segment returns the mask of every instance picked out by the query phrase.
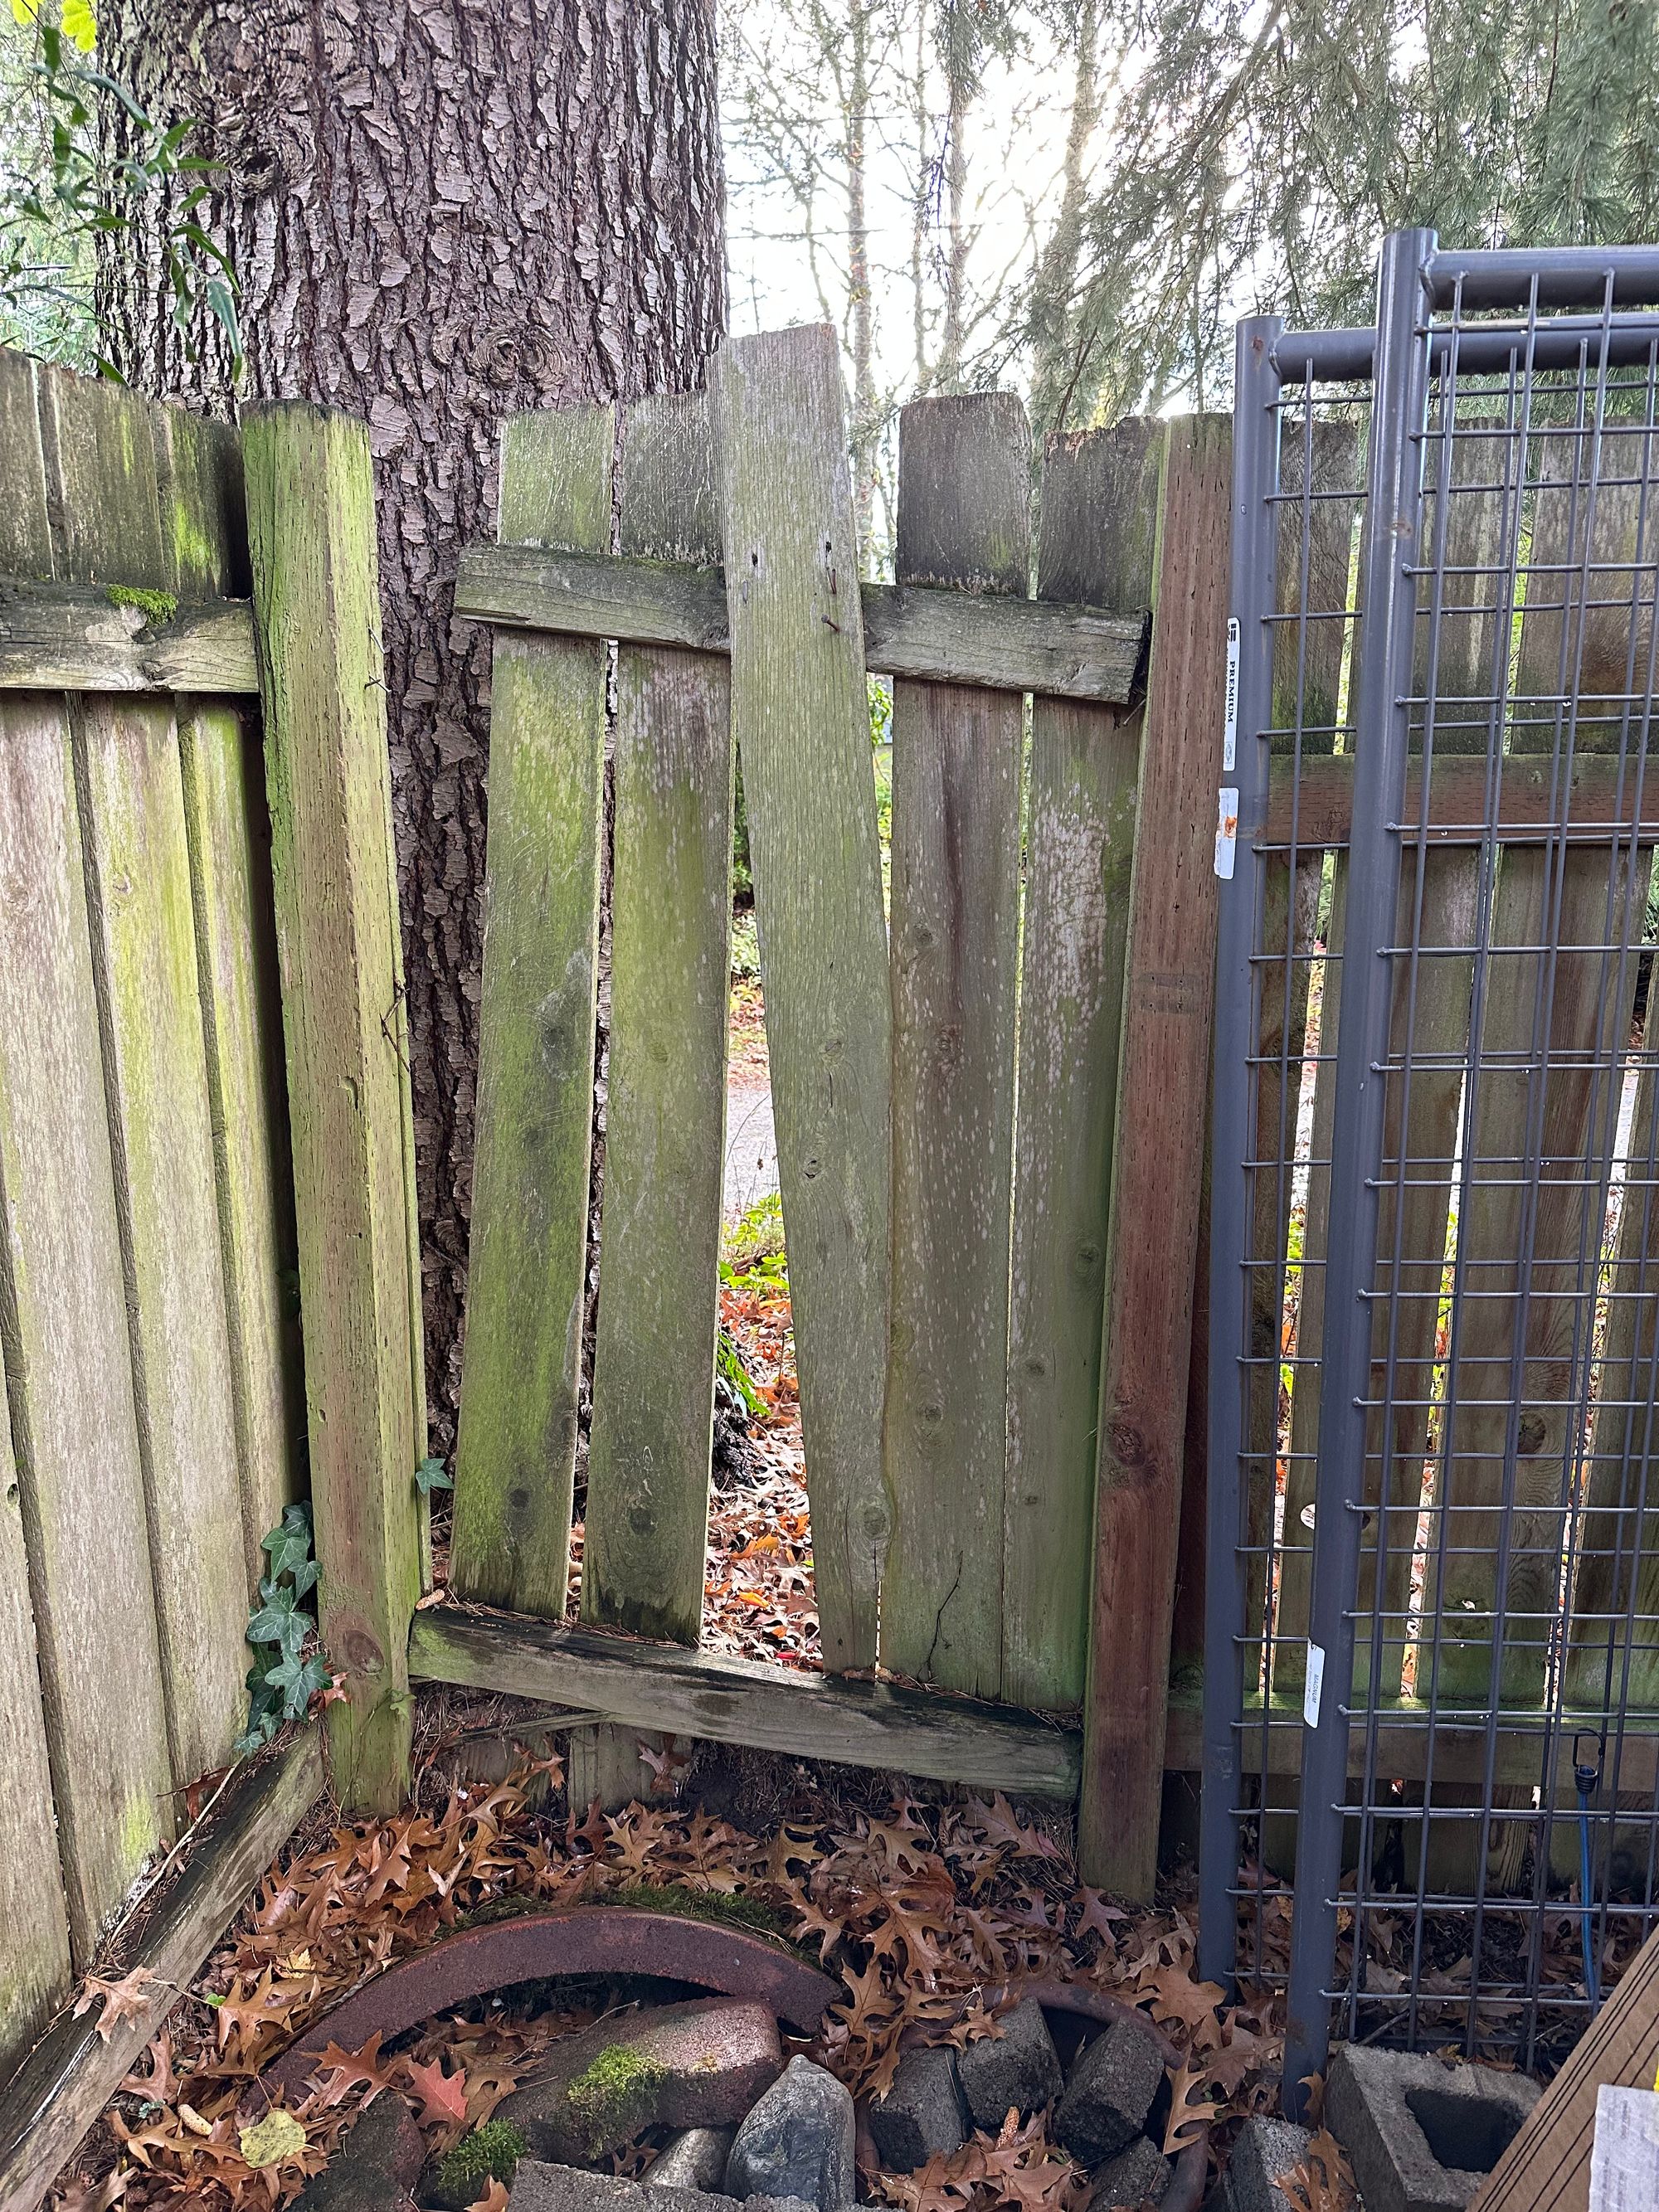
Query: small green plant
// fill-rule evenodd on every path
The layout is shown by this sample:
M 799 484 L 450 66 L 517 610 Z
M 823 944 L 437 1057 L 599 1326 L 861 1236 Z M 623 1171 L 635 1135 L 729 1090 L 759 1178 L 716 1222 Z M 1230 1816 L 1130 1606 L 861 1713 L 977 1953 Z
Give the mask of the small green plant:
M 444 1460 L 440 1456 L 428 1455 L 416 1468 L 414 1479 L 421 1495 L 428 1497 L 435 1491 L 453 1491 L 453 1482 L 446 1468 Z
M 769 1936 L 783 1936 L 787 1933 L 784 1916 L 757 1898 L 746 1895 L 695 1890 L 684 1887 L 632 1882 L 605 1893 L 600 1902 L 631 1909 L 659 1911 L 715 1925 L 732 1925 Z
M 736 1340 L 722 1327 L 717 1339 L 717 1371 L 737 1395 L 749 1416 L 757 1419 L 763 1418 L 769 1410 L 755 1390 Z
M 0 175 L 0 313 L 22 323 L 26 332 L 57 351 L 84 359 L 94 319 L 90 278 L 92 249 L 100 237 L 121 233 L 158 264 L 173 302 L 173 322 L 195 359 L 194 334 L 203 311 L 223 330 L 234 363 L 242 358 L 236 280 L 227 252 L 203 225 L 204 204 L 223 164 L 184 150 L 198 126 L 190 118 L 165 129 L 147 113 L 130 87 L 95 66 L 96 15 L 90 0 L 10 0 L 13 18 L 35 41 L 27 75 L 41 126 L 38 163 Z M 100 373 L 120 381 L 113 366 L 94 352 L 91 358 Z M 118 131 L 104 127 L 118 115 Z
M 495 2117 L 466 2134 L 437 2162 L 436 2177 L 440 2193 L 446 2202 L 467 2205 L 483 2197 L 491 2179 L 510 2186 L 518 2164 L 529 2149 L 526 2135 L 510 2121 Z
M 313 1521 L 308 1500 L 288 1505 L 280 1523 L 261 1540 L 270 1565 L 258 1586 L 259 1602 L 252 1611 L 245 1635 L 257 1658 L 246 1678 L 250 1703 L 247 1727 L 236 1746 L 239 1753 L 250 1753 L 270 1741 L 284 1722 L 305 1717 L 313 1697 L 330 1686 L 333 1674 L 319 1644 L 307 1653 L 304 1647 L 317 1633 L 317 1618 L 300 1601 L 318 1583 L 319 1569 L 313 1553 Z
M 734 914 L 732 921 L 730 969 L 734 981 L 752 981 L 761 974 L 757 921 L 752 908 Z
M 764 1263 L 775 1260 L 781 1263 L 785 1249 L 784 1225 L 781 1194 L 775 1190 L 763 1194 L 738 1218 L 723 1231 L 720 1279 L 731 1287 L 739 1276 L 750 1275 L 763 1269 Z M 774 1273 L 781 1278 L 781 1264 Z

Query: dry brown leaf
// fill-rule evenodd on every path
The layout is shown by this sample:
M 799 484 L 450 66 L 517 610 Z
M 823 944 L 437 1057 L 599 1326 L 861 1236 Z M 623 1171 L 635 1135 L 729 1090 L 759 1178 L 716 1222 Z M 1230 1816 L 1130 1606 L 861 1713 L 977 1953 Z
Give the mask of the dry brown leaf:
M 102 1998 L 102 2008 L 93 2025 L 100 2039 L 107 2044 L 119 2022 L 141 2019 L 153 2003 L 151 1990 L 158 1985 L 158 1978 L 149 1967 L 140 1965 L 118 1978 L 108 1978 L 88 1974 L 73 2008 L 73 2017 L 85 2014 L 96 1998 Z

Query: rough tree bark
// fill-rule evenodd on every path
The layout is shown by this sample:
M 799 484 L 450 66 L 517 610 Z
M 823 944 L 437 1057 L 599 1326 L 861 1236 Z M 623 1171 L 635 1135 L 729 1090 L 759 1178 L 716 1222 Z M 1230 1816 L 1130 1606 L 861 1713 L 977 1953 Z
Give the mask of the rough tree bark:
M 102 0 L 100 51 L 158 119 L 198 118 L 200 149 L 226 166 L 211 225 L 230 246 L 241 285 L 246 397 L 325 400 L 368 418 L 377 461 L 386 678 L 416 1124 L 429 1395 L 437 1445 L 452 1443 L 469 1212 L 481 942 L 489 650 L 486 635 L 449 612 L 458 548 L 492 532 L 497 423 L 508 410 L 693 385 L 725 322 L 723 196 L 715 96 L 713 0 Z M 118 240 L 100 274 L 105 349 L 131 382 L 158 396 L 184 396 L 228 412 L 234 403 L 226 348 L 210 332 L 190 357 L 155 258 Z

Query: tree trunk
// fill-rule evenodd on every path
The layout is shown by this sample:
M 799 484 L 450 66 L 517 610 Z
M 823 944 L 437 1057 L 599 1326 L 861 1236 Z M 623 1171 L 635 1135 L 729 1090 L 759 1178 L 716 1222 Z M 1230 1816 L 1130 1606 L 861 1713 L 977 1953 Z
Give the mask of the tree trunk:
M 368 419 L 376 458 L 388 714 L 413 1066 L 429 1395 L 438 1448 L 453 1443 L 469 1218 L 481 949 L 489 651 L 487 635 L 449 612 L 459 548 L 492 532 L 498 422 L 507 411 L 695 385 L 725 322 L 722 193 L 710 0 L 102 0 L 101 55 L 158 119 L 198 118 L 196 149 L 226 165 L 209 224 L 230 248 L 241 287 L 246 396 L 328 401 Z M 193 331 L 194 359 L 176 329 L 158 258 L 116 240 L 100 276 L 105 349 L 134 385 L 228 410 L 233 399 L 227 348 L 216 332 Z

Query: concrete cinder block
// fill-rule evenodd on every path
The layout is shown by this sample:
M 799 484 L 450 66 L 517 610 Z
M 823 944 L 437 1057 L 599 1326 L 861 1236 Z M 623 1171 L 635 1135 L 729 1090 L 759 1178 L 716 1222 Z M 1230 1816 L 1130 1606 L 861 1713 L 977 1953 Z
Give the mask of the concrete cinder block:
M 1292 2201 L 1280 2185 L 1284 2177 L 1297 2169 L 1305 2157 L 1310 2138 L 1308 2130 L 1288 2121 L 1255 2115 L 1248 2121 L 1234 2143 L 1219 2199 L 1226 2212 L 1290 2212 Z
M 1467 2063 L 1450 2065 L 1431 2056 L 1395 2052 L 1349 2045 L 1339 2047 L 1328 2069 L 1325 2121 L 1347 2153 L 1367 2212 L 1463 2212 L 1480 2181 L 1493 2168 L 1541 2093 L 1539 2085 L 1523 2075 Z

